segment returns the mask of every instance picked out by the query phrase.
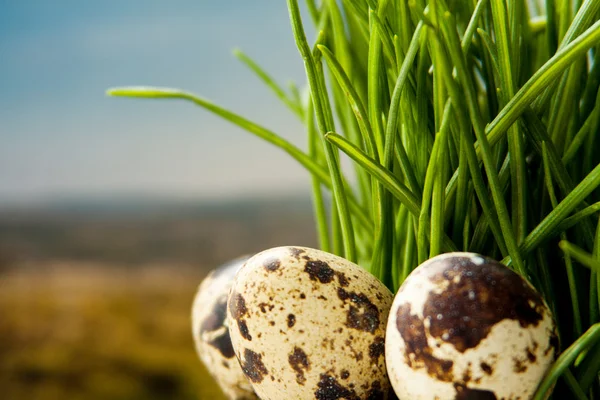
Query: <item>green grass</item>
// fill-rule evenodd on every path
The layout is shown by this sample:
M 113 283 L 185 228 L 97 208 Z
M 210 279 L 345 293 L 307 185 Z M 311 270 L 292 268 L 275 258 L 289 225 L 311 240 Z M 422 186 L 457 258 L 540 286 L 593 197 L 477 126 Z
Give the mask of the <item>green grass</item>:
M 298 1 L 287 0 L 291 25 L 307 76 L 309 97 L 302 99 L 295 87 L 285 91 L 253 60 L 239 51 L 237 55 L 306 125 L 308 150 L 301 150 L 262 126 L 190 93 L 172 89 L 134 87 L 111 89 L 108 93 L 115 96 L 185 99 L 213 112 L 287 152 L 312 174 L 315 217 L 321 248 L 358 262 L 395 291 L 416 265 L 442 252 L 457 250 L 477 252 L 499 259 L 538 287 L 556 315 L 563 352 L 541 385 L 536 397 L 541 399 L 557 380 L 554 398 L 599 398 L 600 342 L 600 222 L 598 218 L 600 186 L 600 101 L 600 2 L 596 0 L 541 1 L 471 0 L 342 0 L 306 1 L 312 25 L 317 32 L 315 44 L 307 41 Z M 354 161 L 353 171 L 343 171 L 339 165 L 343 154 Z M 324 191 L 331 192 L 331 203 L 326 205 Z

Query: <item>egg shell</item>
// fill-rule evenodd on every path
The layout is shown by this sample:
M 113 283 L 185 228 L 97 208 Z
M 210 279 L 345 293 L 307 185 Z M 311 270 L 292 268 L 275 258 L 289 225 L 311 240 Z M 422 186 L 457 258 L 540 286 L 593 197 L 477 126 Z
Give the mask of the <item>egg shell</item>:
M 519 275 L 494 260 L 472 253 L 448 253 L 430 259 L 413 271 L 400 288 L 394 300 L 388 321 L 386 341 L 386 363 L 391 382 L 400 400 L 463 399 L 527 399 L 531 398 L 543 376 L 556 357 L 558 343 L 555 324 L 551 312 L 538 292 Z
M 258 396 L 263 400 L 302 399 L 333 400 L 389 399 L 393 395 L 386 371 L 384 358 L 385 326 L 393 297 L 390 291 L 372 275 L 358 266 L 340 257 L 318 250 L 302 247 L 279 247 L 259 253 L 248 260 L 238 273 L 229 298 L 228 313 L 232 343 L 243 369 Z
M 197 352 L 200 358 L 229 400 L 253 400 L 258 399 L 243 372 L 235 355 L 231 342 L 227 325 L 226 313 L 228 296 L 236 273 L 250 256 L 244 256 L 231 261 L 210 272 L 200 285 L 194 300 L 192 310 L 192 332 Z

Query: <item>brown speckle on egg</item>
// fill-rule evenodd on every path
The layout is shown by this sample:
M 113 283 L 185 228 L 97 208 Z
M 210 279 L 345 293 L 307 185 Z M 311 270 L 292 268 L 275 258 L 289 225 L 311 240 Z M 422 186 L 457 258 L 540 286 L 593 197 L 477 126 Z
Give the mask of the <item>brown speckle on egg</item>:
M 289 250 L 293 257 L 294 257 L 298 260 L 299 260 L 301 255 L 306 252 L 305 251 L 305 250 L 301 248 L 291 247 L 289 247 Z
M 451 382 L 454 378 L 452 373 L 453 361 L 439 358 L 433 355 L 433 350 L 428 344 L 425 328 L 423 321 L 415 315 L 411 314 L 411 308 L 410 304 L 402 304 L 397 311 L 396 327 L 405 343 L 404 360 L 411 368 L 416 369 L 424 368 L 429 375 L 440 381 Z
M 379 311 L 376 306 L 372 303 L 366 295 L 362 293 L 349 292 L 342 288 L 338 288 L 338 296 L 341 300 L 350 304 L 349 309 L 347 313 L 346 326 L 350 328 L 365 331 L 372 333 L 376 330 L 379 325 Z
M 230 296 L 233 300 L 229 302 L 230 311 L 233 318 L 236 322 L 240 333 L 243 338 L 249 341 L 253 340 L 251 335 L 247 324 L 244 318 L 248 312 L 246 306 L 244 297 L 238 293 L 233 290 Z
M 263 381 L 265 375 L 268 375 L 268 371 L 262 361 L 262 355 L 256 353 L 249 349 L 245 349 L 244 352 L 243 359 L 240 359 L 241 366 L 244 373 L 251 381 L 255 383 L 259 383 Z
M 291 328 L 295 325 L 296 319 L 294 314 L 289 314 L 287 318 L 287 325 L 290 329 Z
M 488 375 L 490 375 L 493 373 L 493 369 L 492 368 L 489 364 L 485 362 L 481 362 L 480 365 L 481 370 Z
M 497 400 L 496 395 L 491 391 L 468 388 L 461 385 L 456 385 L 455 387 L 456 391 L 456 395 L 455 400 Z
M 245 320 L 238 320 L 238 325 L 239 331 L 242 336 L 245 340 L 252 341 L 252 336 L 249 331 L 247 324 Z
M 266 260 L 264 266 L 267 271 L 273 272 L 279 269 L 280 265 L 280 261 L 278 259 L 274 258 Z
M 310 363 L 308 358 L 305 352 L 301 349 L 297 347 L 294 347 L 294 351 L 289 355 L 288 360 L 291 367 L 296 373 L 296 379 L 299 385 L 303 385 L 306 381 L 305 377 L 304 372 L 310 368 Z
M 231 342 L 231 340 L 228 332 L 225 332 L 220 335 L 214 338 L 207 341 L 207 343 L 217 349 L 225 358 L 229 359 L 234 357 L 235 355 Z
M 357 396 L 355 391 L 346 387 L 342 385 L 332 376 L 325 374 L 321 374 L 320 378 L 321 378 L 318 384 L 318 389 L 314 392 L 315 399 L 320 400 L 334 400 L 341 399 L 356 400 L 360 400 L 360 397 Z
M 247 314 L 247 309 L 245 304 L 245 300 L 243 296 L 233 291 L 230 296 L 233 300 L 229 302 L 229 307 L 232 315 L 234 319 L 238 320 Z
M 326 262 L 315 260 L 311 260 L 306 262 L 305 266 L 305 270 L 309 275 L 311 280 L 319 282 L 325 284 L 330 283 L 333 279 L 335 274 L 333 270 L 329 266 Z
M 227 294 L 224 294 L 218 298 L 214 304 L 211 312 L 203 321 L 200 326 L 200 334 L 217 330 L 222 327 L 226 317 L 227 299 Z
M 385 395 L 383 391 L 382 392 L 381 384 L 379 381 L 375 381 L 371 383 L 371 387 L 368 392 L 367 399 L 368 400 L 378 400 L 383 399 Z
M 383 356 L 385 351 L 385 341 L 383 337 L 377 337 L 369 347 L 369 354 L 370 358 L 376 361 L 380 358 L 379 357 Z
M 537 326 L 543 317 L 544 304 L 539 294 L 518 275 L 509 269 L 489 259 L 484 259 L 485 264 L 478 265 L 469 257 L 461 257 L 452 261 L 460 265 L 460 269 L 447 268 L 431 276 L 430 280 L 435 284 L 444 286 L 444 290 L 440 292 L 432 291 L 427 298 L 423 312 L 425 319 L 431 320 L 430 334 L 452 344 L 457 350 L 462 352 L 475 347 L 488 335 L 493 326 L 504 319 L 515 319 L 522 327 Z

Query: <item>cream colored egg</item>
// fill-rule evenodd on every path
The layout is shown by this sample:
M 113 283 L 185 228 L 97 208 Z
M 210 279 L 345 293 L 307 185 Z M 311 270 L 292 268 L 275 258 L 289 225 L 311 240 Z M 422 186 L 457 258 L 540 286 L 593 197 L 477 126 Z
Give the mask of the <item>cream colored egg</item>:
M 212 271 L 203 281 L 200 285 L 193 303 L 192 314 L 192 332 L 198 355 L 208 370 L 215 379 L 228 398 L 232 400 L 251 400 L 258 399 L 242 371 L 231 344 L 226 317 L 227 299 L 235 274 L 249 257 L 245 256 L 234 260 Z
M 519 275 L 494 260 L 473 253 L 450 253 L 435 257 L 422 264 L 407 278 L 394 299 L 387 326 L 386 347 L 386 363 L 391 382 L 400 400 L 463 399 L 527 399 L 531 398 L 543 376 L 555 358 L 558 346 L 555 323 L 549 309 L 538 292 Z
M 238 273 L 229 298 L 228 313 L 232 343 L 245 373 L 259 397 L 264 400 L 343 399 L 355 400 L 370 399 L 389 399 L 393 394 L 386 372 L 384 356 L 385 326 L 393 296 L 386 287 L 370 274 L 358 266 L 340 257 L 314 249 L 299 247 L 279 247 L 262 252 L 249 259 Z

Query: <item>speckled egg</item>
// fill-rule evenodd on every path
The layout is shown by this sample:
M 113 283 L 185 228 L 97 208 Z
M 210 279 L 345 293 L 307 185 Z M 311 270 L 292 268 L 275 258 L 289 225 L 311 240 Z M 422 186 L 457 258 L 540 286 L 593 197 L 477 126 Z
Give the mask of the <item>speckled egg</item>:
M 373 276 L 358 266 L 340 257 L 318 250 L 301 247 L 278 247 L 259 253 L 246 262 L 237 274 L 228 302 L 229 327 L 233 346 L 245 373 L 259 397 L 264 400 L 303 399 L 329 400 L 334 399 L 360 400 L 365 399 L 389 399 L 393 394 L 386 372 L 384 356 L 385 326 L 393 297 L 389 290 Z
M 250 257 L 246 256 L 231 261 L 212 271 L 201 283 L 194 300 L 192 311 L 192 331 L 197 352 L 201 360 L 230 400 L 253 400 L 258 399 L 242 371 L 233 349 L 227 326 L 227 299 L 236 273 L 243 264 Z
M 386 360 L 388 372 L 394 389 L 401 400 L 462 399 L 530 399 L 546 371 L 555 359 L 558 343 L 553 316 L 538 292 L 519 275 L 494 260 L 473 253 L 448 253 L 433 258 L 420 265 L 406 280 L 395 297 L 388 320 L 386 342 Z

